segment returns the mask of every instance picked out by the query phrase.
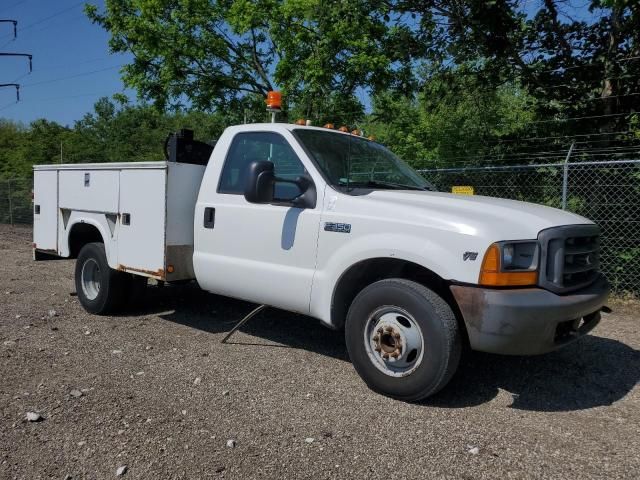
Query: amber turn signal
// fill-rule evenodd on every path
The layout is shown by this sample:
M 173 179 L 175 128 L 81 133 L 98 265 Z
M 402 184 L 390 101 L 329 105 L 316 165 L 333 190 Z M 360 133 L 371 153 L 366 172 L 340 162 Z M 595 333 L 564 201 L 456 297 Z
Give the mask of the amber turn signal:
M 479 284 L 485 286 L 531 286 L 537 284 L 538 275 L 537 271 L 501 271 L 501 252 L 498 244 L 492 244 L 486 252 L 483 260 L 479 278 Z
M 349 129 L 345 126 L 341 126 L 339 129 L 340 132 L 345 132 L 345 133 L 349 131 Z
M 333 123 L 328 123 L 324 125 L 324 128 L 333 129 L 335 129 L 335 127 Z
M 295 124 L 298 125 L 302 126 L 306 125 L 306 121 L 303 119 L 300 119 L 296 120 Z

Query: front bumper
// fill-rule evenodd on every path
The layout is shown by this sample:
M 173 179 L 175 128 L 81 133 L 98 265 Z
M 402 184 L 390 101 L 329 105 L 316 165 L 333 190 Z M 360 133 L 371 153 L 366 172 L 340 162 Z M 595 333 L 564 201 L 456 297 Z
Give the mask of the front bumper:
M 473 286 L 451 285 L 451 290 L 457 302 L 465 322 L 472 349 L 492 353 L 515 355 L 534 355 L 552 351 L 584 335 L 593 329 L 600 322 L 600 310 L 604 306 L 609 294 L 609 286 L 605 278 L 602 276 L 589 286 L 567 295 L 560 295 L 538 288 L 514 289 L 492 289 Z

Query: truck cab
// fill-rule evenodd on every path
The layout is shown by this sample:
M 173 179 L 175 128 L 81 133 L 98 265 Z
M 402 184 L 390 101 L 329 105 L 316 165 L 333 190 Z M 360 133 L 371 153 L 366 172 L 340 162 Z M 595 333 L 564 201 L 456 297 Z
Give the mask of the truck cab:
M 121 305 L 129 286 L 149 277 L 167 281 L 195 279 L 207 291 L 308 315 L 335 329 L 344 329 L 348 351 L 357 372 L 374 391 L 412 402 L 433 394 L 443 388 L 456 370 L 463 347 L 494 353 L 524 355 L 546 353 L 570 343 L 595 327 L 608 295 L 608 285 L 598 268 L 599 228 L 589 220 L 575 214 L 535 204 L 486 197 L 443 194 L 382 145 L 357 134 L 316 127 L 273 123 L 228 127 L 217 142 L 206 165 L 177 166 L 175 162 L 157 162 L 156 181 L 143 167 L 132 184 L 125 184 L 137 164 L 113 164 L 110 182 L 119 182 L 118 195 L 129 198 L 126 212 L 116 200 L 106 209 L 85 206 L 95 195 L 80 200 L 80 180 L 93 172 L 90 165 L 36 167 L 36 210 L 57 216 L 55 221 L 35 213 L 35 237 L 56 225 L 56 244 L 44 249 L 34 240 L 35 253 L 77 258 L 76 285 L 81 304 L 94 313 L 107 313 Z M 71 197 L 76 201 L 53 207 L 39 205 L 39 185 L 52 183 L 55 175 L 60 198 Z M 128 251 L 132 248 L 158 252 L 153 259 Z M 65 168 L 78 171 L 77 179 L 65 180 Z M 144 194 L 145 188 L 154 192 L 151 201 Z M 131 236 L 138 221 L 145 225 Z

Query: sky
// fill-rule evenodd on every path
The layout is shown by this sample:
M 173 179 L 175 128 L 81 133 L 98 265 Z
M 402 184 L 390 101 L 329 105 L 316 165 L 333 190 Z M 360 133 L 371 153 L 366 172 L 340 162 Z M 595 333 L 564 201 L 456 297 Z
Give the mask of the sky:
M 91 111 L 95 102 L 101 97 L 121 92 L 135 100 L 135 92 L 124 88 L 118 69 L 131 58 L 126 55 L 109 53 L 108 42 L 109 36 L 100 26 L 92 24 L 83 13 L 83 5 L 88 2 L 103 7 L 105 0 L 0 0 L 0 19 L 18 20 L 17 38 L 13 41 L 13 26 L 9 23 L 0 23 L 0 53 L 28 53 L 33 55 L 33 70 L 30 74 L 28 58 L 0 56 L 0 84 L 20 83 L 20 102 L 16 102 L 15 88 L 0 88 L 0 117 L 27 123 L 42 117 L 70 127 L 86 113 Z
M 26 58 L 0 56 L 0 83 L 20 83 L 20 102 L 16 102 L 15 88 L 0 88 L 0 117 L 27 123 L 39 118 L 44 118 L 69 126 L 92 110 L 95 102 L 101 97 L 125 92 L 133 101 L 136 96 L 133 90 L 125 89 L 120 79 L 119 68 L 131 60 L 130 54 L 110 54 L 108 47 L 109 36 L 100 26 L 92 24 L 83 12 L 83 5 L 88 2 L 104 7 L 104 0 L 0 0 L 0 19 L 18 20 L 18 36 L 13 40 L 13 26 L 9 23 L 0 23 L 0 53 L 28 53 L 33 55 L 33 72 L 29 74 L 29 64 Z M 522 6 L 528 14 L 534 14 L 541 0 L 523 0 Z M 577 8 L 570 1 L 566 7 L 578 17 L 591 15 L 584 6 Z M 370 106 L 368 97 L 360 90 L 357 95 L 369 110 Z

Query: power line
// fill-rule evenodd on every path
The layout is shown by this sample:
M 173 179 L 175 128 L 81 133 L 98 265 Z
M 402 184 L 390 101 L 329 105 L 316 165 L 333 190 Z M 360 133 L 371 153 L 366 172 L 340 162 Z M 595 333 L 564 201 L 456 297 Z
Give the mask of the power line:
M 559 71 L 557 72 L 561 73 L 570 70 L 593 67 L 598 66 L 604 66 L 606 62 L 594 62 L 588 64 L 582 65 L 578 65 L 567 67 L 557 67 L 552 69 L 542 70 L 535 73 L 547 73 Z M 640 56 L 633 56 L 617 59 L 613 59 L 610 63 L 619 63 L 636 60 L 640 59 Z M 532 64 L 528 64 L 529 67 L 532 67 Z
M 47 102 L 50 101 L 64 100 L 76 98 L 96 96 L 107 96 L 113 93 L 112 91 L 108 92 L 91 93 L 74 95 L 54 97 L 43 98 L 39 98 L 23 100 L 19 103 Z M 18 104 L 17 102 L 12 102 L 1 107 L 0 106 L 0 111 L 7 109 Z
M 83 60 L 75 62 L 69 64 L 43 65 L 39 64 L 38 72 L 54 70 L 71 68 L 79 65 L 83 65 L 91 63 L 101 62 L 109 59 L 114 58 L 114 54 L 105 56 Z
M 104 68 L 76 74 L 72 75 L 49 80 L 31 83 L 22 85 L 24 87 L 28 87 L 52 83 L 69 79 L 85 76 L 110 70 L 122 67 L 124 65 L 117 65 L 113 66 Z
M 21 0 L 14 4 L 1 10 L 0 9 L 0 13 L 3 12 L 10 10 L 22 4 L 27 2 L 29 0 Z
M 79 19 L 87 19 L 86 15 L 84 13 L 77 16 L 75 16 L 69 19 L 64 20 L 64 26 L 67 27 L 73 22 Z M 58 23 L 54 23 L 37 29 L 32 32 L 33 34 L 41 32 L 49 29 L 52 28 L 60 26 Z
M 71 6 L 57 12 L 53 14 L 43 18 L 24 27 L 20 27 L 20 32 L 22 32 L 40 24 L 49 20 L 65 13 L 85 3 L 86 2 L 82 1 L 76 3 Z
M 439 156 L 437 161 L 453 164 L 469 164 L 488 163 L 509 162 L 544 161 L 548 162 L 556 159 L 560 162 L 566 158 L 566 151 L 561 155 L 533 155 L 525 157 L 506 157 L 499 155 L 489 156 L 481 158 L 477 158 L 473 156 L 450 157 L 444 156 Z M 640 156 L 640 148 L 632 149 L 609 152 L 600 152 L 575 154 L 570 157 L 574 160 L 581 158 L 604 157 L 616 158 L 622 155 L 627 156 Z
M 583 99 L 572 101 L 571 100 L 563 101 L 550 100 L 550 103 L 561 104 L 567 104 L 569 105 L 584 102 L 603 100 L 608 100 L 618 98 L 622 98 L 634 96 L 640 96 L 640 93 L 636 92 L 632 93 L 600 97 L 591 97 Z

